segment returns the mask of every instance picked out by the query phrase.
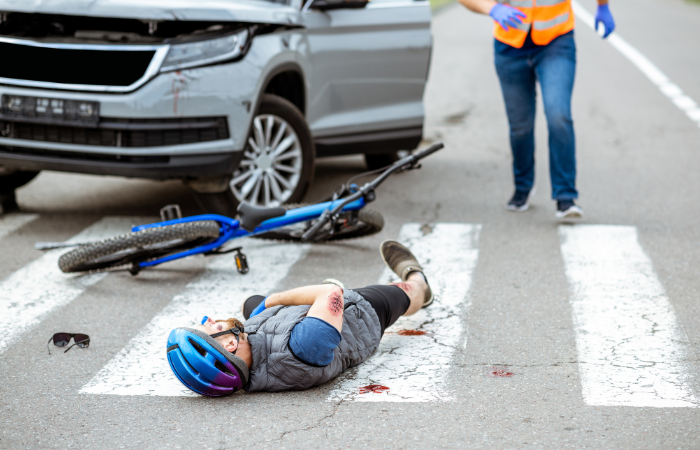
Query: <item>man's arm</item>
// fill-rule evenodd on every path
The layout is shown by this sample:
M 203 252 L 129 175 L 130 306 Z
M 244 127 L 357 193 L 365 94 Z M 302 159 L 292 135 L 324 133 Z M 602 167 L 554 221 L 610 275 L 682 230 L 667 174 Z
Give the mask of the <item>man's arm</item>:
M 343 289 L 338 286 L 328 284 L 324 285 L 319 285 L 302 287 L 276 294 L 270 295 L 265 301 L 265 308 L 269 308 L 280 305 L 287 306 L 312 305 L 306 317 L 314 317 L 325 321 L 333 326 L 340 332 L 342 328 L 344 305 Z
M 511 28 L 517 28 L 520 23 L 526 18 L 526 14 L 508 5 L 497 2 L 493 0 L 459 0 L 461 4 L 474 12 L 491 16 L 506 32 Z
M 458 0 L 461 4 L 473 12 L 488 15 L 493 7 L 497 2 L 493 0 Z
M 281 305 L 286 306 L 313 305 L 319 296 L 327 295 L 333 288 L 338 286 L 327 284 L 315 285 L 300 287 L 287 291 L 270 295 L 265 301 L 266 308 L 269 308 Z

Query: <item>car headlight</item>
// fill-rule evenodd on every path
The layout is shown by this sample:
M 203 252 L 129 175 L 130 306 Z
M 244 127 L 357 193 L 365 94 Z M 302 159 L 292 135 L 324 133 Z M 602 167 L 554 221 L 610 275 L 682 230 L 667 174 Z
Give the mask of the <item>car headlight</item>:
M 223 37 L 188 43 L 178 44 L 171 45 L 166 57 L 161 66 L 160 72 L 164 72 L 185 69 L 214 63 L 237 58 L 241 56 L 248 42 L 249 36 L 249 29 L 244 29 L 242 31 Z

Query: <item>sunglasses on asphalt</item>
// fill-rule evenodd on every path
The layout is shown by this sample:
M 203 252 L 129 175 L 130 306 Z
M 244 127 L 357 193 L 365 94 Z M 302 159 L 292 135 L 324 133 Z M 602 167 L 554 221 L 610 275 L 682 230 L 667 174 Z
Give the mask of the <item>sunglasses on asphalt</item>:
M 54 345 L 60 347 L 65 347 L 70 341 L 72 337 L 75 342 L 63 352 L 65 353 L 70 350 L 73 346 L 77 345 L 82 348 L 86 348 L 89 347 L 90 339 L 89 335 L 84 334 L 64 333 L 56 333 L 51 337 L 47 343 L 47 347 L 50 355 L 49 343 L 53 340 Z

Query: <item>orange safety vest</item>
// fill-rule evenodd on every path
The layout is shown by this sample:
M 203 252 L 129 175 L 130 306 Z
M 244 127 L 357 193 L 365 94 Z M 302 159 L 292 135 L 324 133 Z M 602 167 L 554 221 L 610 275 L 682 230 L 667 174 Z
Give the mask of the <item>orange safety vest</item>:
M 509 27 L 509 31 L 505 31 L 498 23 L 495 24 L 494 36 L 497 40 L 516 48 L 522 48 L 528 34 L 531 30 L 532 40 L 537 45 L 546 45 L 556 38 L 574 29 L 575 21 L 571 0 L 498 0 L 499 2 L 516 8 L 527 16 L 517 28 Z

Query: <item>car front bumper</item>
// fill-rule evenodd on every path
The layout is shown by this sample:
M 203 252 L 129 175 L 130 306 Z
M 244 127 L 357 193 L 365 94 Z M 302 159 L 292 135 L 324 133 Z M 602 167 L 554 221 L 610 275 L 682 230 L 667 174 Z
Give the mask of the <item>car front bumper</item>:
M 104 94 L 20 87 L 0 86 L 0 94 L 67 100 L 93 101 L 100 103 L 100 122 L 169 121 L 205 120 L 209 118 L 219 118 L 229 129 L 220 134 L 224 139 L 210 137 L 204 142 L 191 142 L 196 139 L 175 140 L 176 145 L 167 145 L 168 139 L 145 145 L 148 139 L 134 140 L 129 145 L 121 139 L 103 139 L 97 143 L 84 139 L 68 139 L 56 133 L 57 127 L 39 124 L 31 125 L 42 129 L 25 139 L 17 139 L 17 133 L 9 133 L 9 129 L 0 130 L 0 165 L 25 170 L 50 170 L 159 179 L 213 176 L 232 173 L 241 158 L 251 119 L 251 105 L 255 105 L 257 77 L 250 75 L 260 71 L 260 67 L 253 67 L 244 60 L 234 63 L 161 74 L 137 90 L 127 94 Z

